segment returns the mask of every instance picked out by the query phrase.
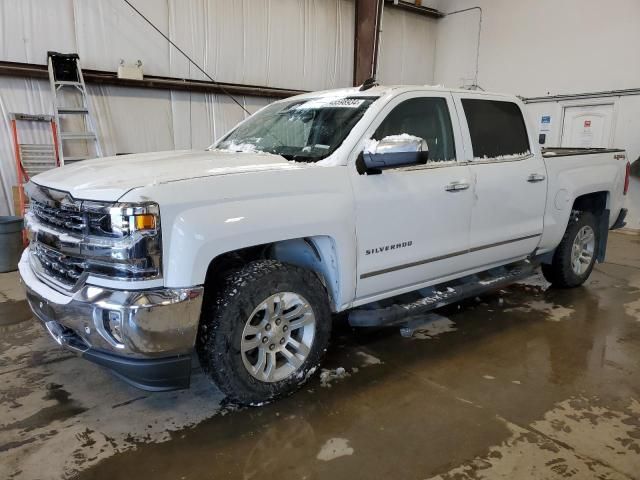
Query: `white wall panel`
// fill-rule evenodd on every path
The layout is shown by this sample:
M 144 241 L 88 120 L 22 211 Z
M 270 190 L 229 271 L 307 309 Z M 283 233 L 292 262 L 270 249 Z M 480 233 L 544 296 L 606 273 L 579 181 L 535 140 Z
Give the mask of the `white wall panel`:
M 478 84 L 486 90 L 514 92 L 524 96 L 585 92 L 638 87 L 640 76 L 640 57 L 635 50 L 640 41 L 640 30 L 637 26 L 640 15 L 640 3 L 636 0 L 620 0 L 607 4 L 597 0 L 539 0 L 535 2 L 515 2 L 511 0 L 441 0 L 440 8 L 447 12 L 480 5 L 483 10 L 483 16 Z M 435 81 L 453 87 L 459 86 L 461 77 L 467 77 L 475 68 L 475 55 L 479 16 L 477 10 L 451 16 L 439 21 Z
M 324 89 L 350 85 L 353 73 L 354 0 L 165 0 L 131 0 L 135 6 L 218 81 L 301 89 Z M 122 58 L 129 64 L 142 59 L 145 74 L 205 79 L 185 58 L 121 0 L 1 0 L 0 5 L 0 60 L 45 64 L 47 50 L 79 53 L 85 68 L 114 71 Z
M 47 51 L 76 52 L 74 2 L 70 0 L 1 0 L 0 5 L 0 60 L 17 62 L 45 64 Z
M 479 10 L 472 10 L 438 20 L 436 50 L 434 62 L 434 76 L 435 82 L 453 88 L 460 88 L 467 85 L 472 85 L 475 81 L 479 19 Z
M 96 115 L 98 132 L 105 155 L 179 149 L 204 149 L 246 117 L 244 111 L 226 95 L 202 94 L 98 85 L 89 85 L 90 100 Z M 11 135 L 9 116 L 11 112 L 28 113 L 53 113 L 48 81 L 5 77 L 0 78 L 0 215 L 7 215 L 11 210 L 11 187 L 16 184 L 14 147 Z M 21 142 L 51 143 L 50 129 L 40 128 L 34 129 L 27 124 Z M 250 113 L 256 111 L 269 103 L 269 99 L 250 97 L 236 97 Z
M 392 8 L 385 8 L 383 16 L 378 71 L 378 79 L 384 84 L 434 84 L 434 62 L 437 30 L 437 20 L 431 18 Z
M 511 0 L 440 0 L 439 8 L 446 12 L 480 5 L 483 10 L 482 32 L 480 42 L 479 70 L 478 85 L 487 90 L 515 93 L 526 97 L 556 94 L 591 92 L 640 87 L 640 57 L 636 52 L 640 39 L 640 30 L 637 25 L 640 14 L 640 3 L 636 0 L 619 0 L 609 5 L 597 0 L 541 0 L 534 2 L 515 2 Z M 438 22 L 438 29 L 435 74 L 435 82 L 454 87 L 470 84 L 475 72 L 479 12 L 474 10 L 444 18 Z M 640 156 L 638 131 L 640 119 L 640 96 L 606 98 L 616 104 L 614 146 L 627 149 L 631 162 Z M 553 132 L 546 145 L 555 146 L 560 142 L 562 104 L 556 103 L 540 103 L 527 106 L 533 121 L 538 122 L 541 114 L 551 114 L 554 118 Z M 640 182 L 634 178 L 627 202 L 630 228 L 640 229 Z
M 201 65 L 211 76 L 220 81 L 312 90 L 349 86 L 353 77 L 354 0 L 132 0 L 133 4 Z M 0 60 L 41 64 L 46 64 L 46 51 L 79 52 L 84 68 L 115 71 L 121 58 L 130 64 L 142 59 L 145 74 L 206 80 L 204 76 L 121 0 L 0 0 Z M 204 148 L 244 118 L 244 112 L 228 97 L 220 95 L 89 85 L 90 98 L 96 112 L 98 132 L 106 154 L 152 151 L 179 148 Z M 52 113 L 49 85 L 46 81 L 0 77 L 0 215 L 10 210 L 11 186 L 15 184 L 15 169 L 8 117 L 9 112 Z M 254 111 L 269 103 L 267 99 L 238 97 L 249 111 Z
M 121 58 L 128 63 L 135 63 L 138 59 L 142 60 L 145 73 L 153 75 L 167 75 L 169 70 L 169 44 L 121 0 L 73 0 L 75 16 L 75 29 L 78 48 L 76 52 L 80 55 L 83 67 L 93 69 L 115 71 Z M 168 32 L 169 21 L 167 3 L 156 0 L 132 0 L 133 4 L 140 10 L 163 32 Z M 47 0 L 51 3 L 56 3 L 61 0 Z M 27 0 L 39 3 L 43 0 Z

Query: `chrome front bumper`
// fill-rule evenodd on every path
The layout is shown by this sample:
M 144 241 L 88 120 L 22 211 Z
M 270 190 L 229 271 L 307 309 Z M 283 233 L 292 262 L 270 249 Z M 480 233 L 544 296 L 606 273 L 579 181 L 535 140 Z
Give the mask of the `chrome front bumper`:
M 110 368 L 125 379 L 139 387 L 154 390 L 188 387 L 192 353 L 197 333 L 204 288 L 134 290 L 126 291 L 86 285 L 72 293 L 56 291 L 38 278 L 29 263 L 29 249 L 25 249 L 19 265 L 20 275 L 25 286 L 28 303 L 35 314 L 56 342 L 90 360 Z M 120 318 L 118 335 L 113 335 L 112 324 L 108 320 L 110 312 Z

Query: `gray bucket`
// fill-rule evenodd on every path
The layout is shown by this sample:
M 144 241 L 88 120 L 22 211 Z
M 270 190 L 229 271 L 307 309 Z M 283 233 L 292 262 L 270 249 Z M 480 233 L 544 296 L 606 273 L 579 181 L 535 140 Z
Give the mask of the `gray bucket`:
M 0 216 L 0 272 L 8 272 L 17 270 L 19 261 L 23 248 L 22 236 L 23 220 L 21 217 L 9 216 Z

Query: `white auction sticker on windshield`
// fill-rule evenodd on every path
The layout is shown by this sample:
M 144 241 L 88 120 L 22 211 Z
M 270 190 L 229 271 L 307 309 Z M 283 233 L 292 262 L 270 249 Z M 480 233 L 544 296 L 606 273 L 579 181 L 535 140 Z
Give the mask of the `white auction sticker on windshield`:
M 333 107 L 337 107 L 356 108 L 362 105 L 364 101 L 363 99 L 349 98 L 342 98 L 344 99 L 335 100 L 329 103 L 329 106 Z
M 316 98 L 295 107 L 295 109 L 309 109 L 332 108 L 358 108 L 364 103 L 365 99 L 351 98 Z

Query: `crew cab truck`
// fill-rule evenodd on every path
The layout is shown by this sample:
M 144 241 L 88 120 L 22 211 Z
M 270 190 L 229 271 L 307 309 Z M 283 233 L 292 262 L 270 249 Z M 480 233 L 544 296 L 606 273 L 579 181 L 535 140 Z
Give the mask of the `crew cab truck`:
M 556 287 L 577 287 L 589 277 L 595 261 L 603 259 L 609 230 L 624 225 L 623 199 L 628 187 L 629 166 L 623 150 L 540 150 L 523 114 L 523 105 L 515 96 L 427 87 L 369 85 L 357 88 L 311 93 L 272 103 L 246 119 L 207 150 L 149 153 L 90 160 L 39 174 L 29 183 L 30 209 L 26 217 L 30 240 L 19 267 L 32 310 L 57 342 L 142 388 L 156 390 L 188 387 L 194 350 L 208 376 L 235 402 L 258 405 L 294 391 L 314 373 L 329 343 L 332 313 L 349 310 L 352 325 L 391 325 L 406 321 L 407 312 L 423 311 L 510 282 L 541 264 L 545 277 Z

